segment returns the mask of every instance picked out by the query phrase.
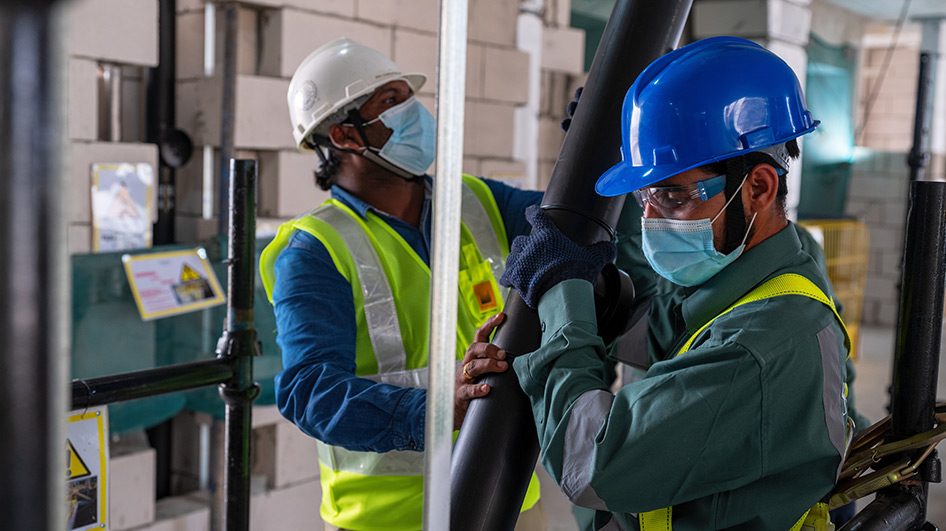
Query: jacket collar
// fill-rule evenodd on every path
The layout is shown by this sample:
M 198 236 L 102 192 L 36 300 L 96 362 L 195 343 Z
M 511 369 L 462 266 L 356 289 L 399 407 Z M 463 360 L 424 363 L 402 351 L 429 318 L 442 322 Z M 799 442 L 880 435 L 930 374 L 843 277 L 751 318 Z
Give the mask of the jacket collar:
M 688 331 L 693 334 L 702 326 L 717 316 L 741 297 L 796 259 L 802 248 L 793 225 L 790 221 L 782 230 L 748 250 L 744 254 L 705 283 L 693 289 L 683 302 L 682 312 Z

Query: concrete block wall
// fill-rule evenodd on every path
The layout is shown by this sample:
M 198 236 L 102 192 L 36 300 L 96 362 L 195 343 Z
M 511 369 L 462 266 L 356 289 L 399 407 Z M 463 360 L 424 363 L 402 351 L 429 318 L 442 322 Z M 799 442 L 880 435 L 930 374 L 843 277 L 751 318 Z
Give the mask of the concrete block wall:
M 911 149 L 919 62 L 919 46 L 908 40 L 893 50 L 886 71 L 884 67 L 888 51 L 887 47 L 870 46 L 863 49 L 858 91 L 859 97 L 856 119 L 859 134 L 856 140 L 859 145 L 882 151 L 907 153 Z
M 895 326 L 899 302 L 899 288 L 909 182 L 909 171 L 904 153 L 866 150 L 855 162 L 846 209 L 847 215 L 864 222 L 868 225 L 870 243 L 868 273 L 865 289 L 862 322 L 867 325 Z
M 149 163 L 157 171 L 158 154 L 155 145 L 142 143 L 143 132 L 144 95 L 142 81 L 143 68 L 156 66 L 158 61 L 157 0 L 76 0 L 67 6 L 66 19 L 70 29 L 65 45 L 67 51 L 66 114 L 68 137 L 67 154 L 64 162 L 65 180 L 68 192 L 67 216 L 68 220 L 67 243 L 70 254 L 91 252 L 92 247 L 91 205 L 92 163 Z M 115 65 L 121 68 L 121 132 L 104 136 L 100 131 L 103 119 L 100 114 L 107 102 L 102 102 L 101 69 L 102 65 Z
M 110 507 L 111 529 L 118 531 L 209 531 L 211 515 L 211 494 L 198 483 L 201 464 L 223 459 L 214 449 L 223 448 L 223 422 L 201 413 L 183 412 L 173 418 L 175 438 L 172 454 L 172 496 L 155 501 L 155 453 L 147 444 L 142 434 L 132 435 L 112 446 L 113 455 L 110 463 L 112 479 L 112 501 Z M 256 531 L 279 529 L 283 531 L 309 531 L 322 528 L 319 513 L 321 489 L 317 456 L 313 440 L 280 416 L 275 406 L 258 406 L 253 409 L 251 460 L 251 484 L 250 529 Z M 210 440 L 201 445 L 201 432 Z M 200 455 L 208 450 L 215 455 Z
M 240 4 L 238 17 L 236 106 L 234 142 L 236 149 L 252 152 L 259 158 L 259 219 L 268 226 L 317 206 L 328 195 L 315 187 L 313 173 L 319 163 L 315 154 L 297 154 L 289 126 L 286 96 L 289 80 L 298 64 L 316 47 L 344 35 L 389 55 L 405 71 L 423 72 L 429 78 L 417 97 L 434 113 L 438 40 L 439 4 L 436 0 L 272 0 Z M 528 101 L 528 55 L 516 47 L 516 20 L 519 8 L 516 0 L 471 0 L 469 10 L 466 117 L 464 151 L 466 172 L 514 181 L 523 177 L 525 165 L 513 156 L 514 110 Z M 223 13 L 219 7 L 215 12 L 215 73 L 209 77 L 204 74 L 205 6 L 202 0 L 178 1 L 177 125 L 193 137 L 196 156 L 177 173 L 177 216 L 178 232 L 178 241 L 194 240 L 203 223 L 191 221 L 202 218 L 206 166 L 213 168 L 209 178 L 216 179 L 216 156 L 205 165 L 202 147 L 218 147 L 220 135 L 220 113 Z M 571 46 L 576 31 L 562 27 L 557 38 L 550 37 L 549 46 Z M 560 0 L 555 23 L 567 22 L 568 0 Z M 566 64 L 570 54 L 558 53 Z

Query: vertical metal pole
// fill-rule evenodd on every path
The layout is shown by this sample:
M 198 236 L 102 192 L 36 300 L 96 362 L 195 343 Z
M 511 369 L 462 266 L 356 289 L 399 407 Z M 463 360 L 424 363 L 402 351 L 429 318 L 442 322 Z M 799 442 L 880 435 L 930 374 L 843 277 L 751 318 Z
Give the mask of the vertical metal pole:
M 65 318 L 68 305 L 65 240 L 66 226 L 62 216 L 64 195 L 59 163 L 65 124 L 59 110 L 63 56 L 58 37 L 56 2 L 47 0 L 21 0 L 0 3 L 0 167 L 4 173 L 0 194 L 0 301 L 0 400 L 0 469 L 3 475 L 0 490 L 4 527 L 11 529 L 61 529 L 65 522 L 64 509 L 66 388 L 65 365 L 67 358 Z
M 260 386 L 253 381 L 252 357 L 259 354 L 253 311 L 255 276 L 255 224 L 257 165 L 255 160 L 231 160 L 229 166 L 230 172 L 228 290 L 226 325 L 217 355 L 229 358 L 234 366 L 234 377 L 230 382 L 220 385 L 219 392 L 226 404 L 225 456 L 223 529 L 227 531 L 246 531 L 249 527 L 250 481 L 250 451 L 252 402 L 260 392 Z
M 234 2 L 228 2 L 223 6 L 224 12 L 224 38 L 223 43 L 224 49 L 221 82 L 222 88 L 220 142 L 218 160 L 218 232 L 221 236 L 226 234 L 229 226 L 226 206 L 228 202 L 229 184 L 229 164 L 234 152 L 234 131 L 236 68 L 236 56 L 238 25 L 238 5 Z
M 424 513 L 424 530 L 450 529 L 450 466 L 454 417 L 453 412 L 458 292 L 459 243 L 460 239 L 463 131 L 465 93 L 466 45 L 468 0 L 441 0 L 437 100 L 437 178 L 434 182 L 433 232 L 432 236 L 429 377 L 426 411 Z
M 594 184 L 598 177 L 619 159 L 621 109 L 625 93 L 639 73 L 654 60 L 675 47 L 681 34 L 692 0 L 617 0 L 593 62 L 583 94 L 559 155 L 543 204 L 562 231 L 577 243 L 585 245 L 611 238 L 614 225 L 622 209 L 624 198 L 605 198 L 595 193 Z M 490 394 L 471 403 L 454 451 L 453 461 L 451 530 L 510 530 L 514 528 L 538 453 L 535 425 L 529 403 L 512 371 L 487 376 L 483 380 L 491 386 Z M 516 293 L 508 298 L 504 311 L 509 316 L 492 341 L 512 356 L 531 352 L 539 346 L 540 334 L 537 314 L 528 308 Z
M 908 157 L 908 164 L 910 168 L 910 181 L 924 180 L 925 174 L 925 169 L 929 162 L 930 157 L 929 150 L 931 115 L 930 109 L 932 101 L 931 56 L 930 52 L 922 52 L 920 56 L 913 136 L 913 145 Z

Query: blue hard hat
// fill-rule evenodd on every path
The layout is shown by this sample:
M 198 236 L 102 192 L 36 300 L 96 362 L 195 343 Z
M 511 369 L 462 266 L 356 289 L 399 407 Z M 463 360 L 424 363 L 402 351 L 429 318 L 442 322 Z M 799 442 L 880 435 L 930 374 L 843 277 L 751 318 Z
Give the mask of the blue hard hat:
M 629 89 L 623 103 L 621 161 L 602 175 L 597 182 L 595 191 L 604 196 L 621 195 L 653 184 L 689 169 L 783 143 L 814 130 L 820 122 L 813 120 L 807 108 L 799 82 L 791 68 L 776 55 L 751 41 L 733 37 L 714 37 L 695 42 L 662 56 L 644 70 Z

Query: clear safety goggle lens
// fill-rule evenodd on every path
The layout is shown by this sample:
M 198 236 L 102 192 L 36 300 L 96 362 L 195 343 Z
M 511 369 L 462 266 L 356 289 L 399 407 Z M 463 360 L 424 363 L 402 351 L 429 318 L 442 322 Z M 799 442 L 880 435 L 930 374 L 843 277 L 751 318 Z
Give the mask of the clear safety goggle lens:
M 719 175 L 708 179 L 702 180 L 689 185 L 658 187 L 647 187 L 631 192 L 642 208 L 649 203 L 655 209 L 664 217 L 671 218 L 683 216 L 702 202 L 720 193 L 725 189 L 726 175 Z

